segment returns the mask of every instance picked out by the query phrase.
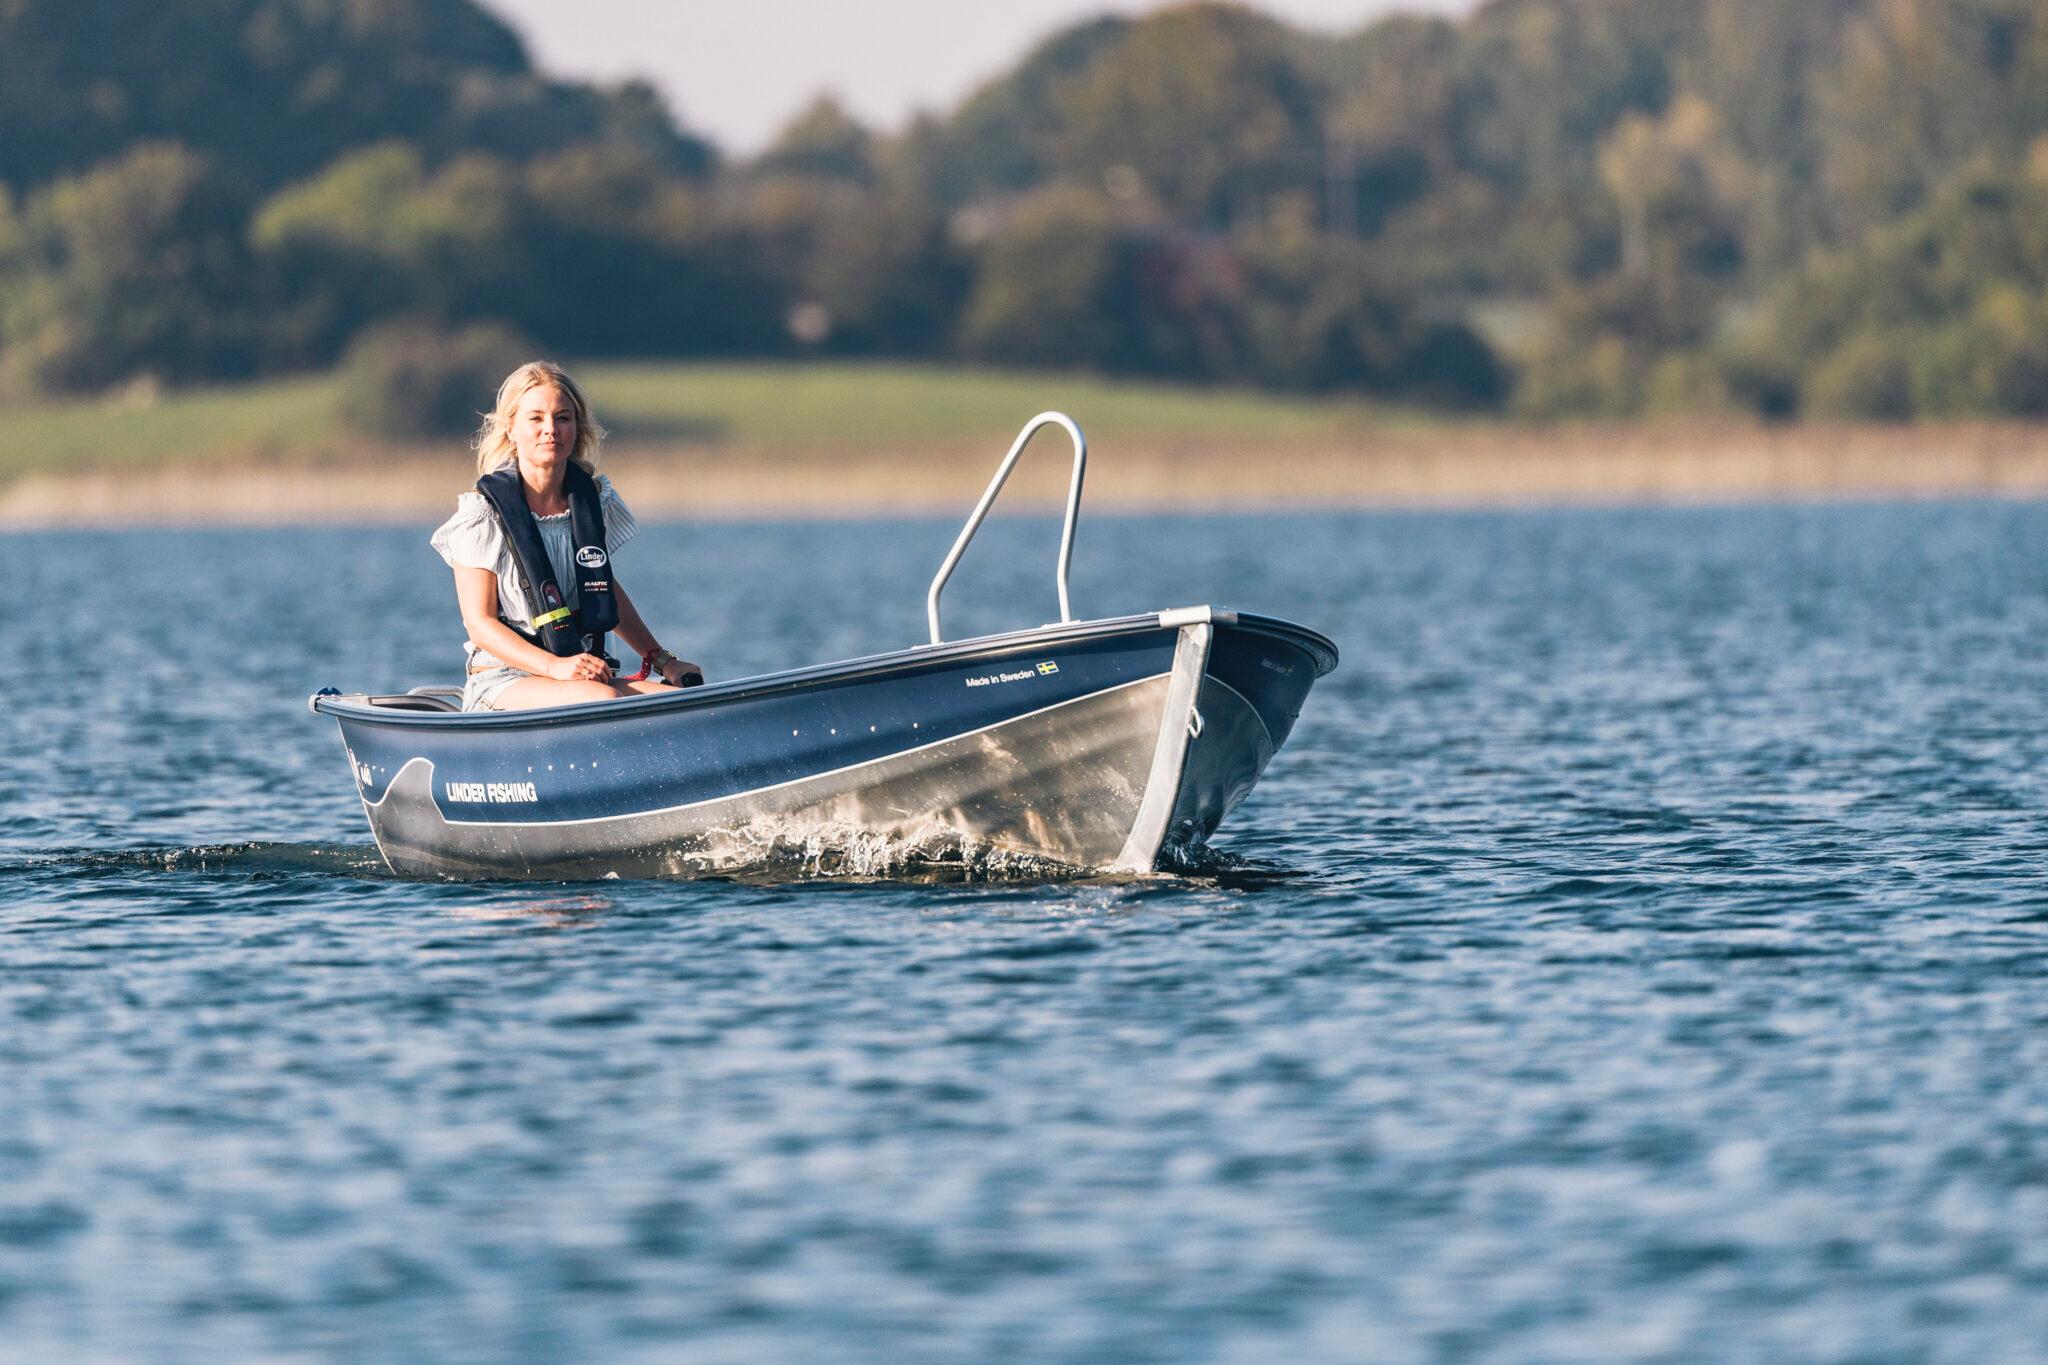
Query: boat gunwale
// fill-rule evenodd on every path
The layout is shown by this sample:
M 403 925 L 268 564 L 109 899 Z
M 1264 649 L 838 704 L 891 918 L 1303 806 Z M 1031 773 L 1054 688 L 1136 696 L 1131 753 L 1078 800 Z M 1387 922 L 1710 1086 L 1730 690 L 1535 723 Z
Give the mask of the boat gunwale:
M 1336 644 L 1321 633 L 1286 619 L 1250 613 L 1217 611 L 1214 622 L 1223 629 L 1233 628 L 1282 640 L 1302 648 L 1312 656 L 1319 679 L 1328 675 L 1337 668 L 1340 656 Z
M 836 684 L 858 677 L 888 675 L 936 662 L 947 663 L 1028 650 L 1039 644 L 1089 640 L 1164 629 L 1156 613 L 1073 623 L 1061 623 L 937 645 L 920 645 L 883 653 L 642 696 L 513 711 L 438 712 L 375 706 L 358 699 L 371 694 L 316 694 L 308 701 L 313 711 L 343 720 L 432 729 L 551 725 L 597 721 L 667 709 L 689 709 Z
M 865 676 L 881 676 L 925 666 L 1023 652 L 1045 645 L 1179 629 L 1173 613 L 1152 613 L 1048 625 L 935 645 L 920 645 L 867 656 L 641 696 L 514 711 L 441 712 L 375 706 L 359 699 L 372 694 L 320 693 L 308 699 L 312 711 L 344 720 L 399 727 L 461 730 L 593 723 L 666 709 L 690 709 L 828 686 Z M 1311 654 L 1320 677 L 1336 667 L 1337 647 L 1320 633 L 1280 618 L 1200 608 L 1220 627 L 1236 627 L 1289 642 Z

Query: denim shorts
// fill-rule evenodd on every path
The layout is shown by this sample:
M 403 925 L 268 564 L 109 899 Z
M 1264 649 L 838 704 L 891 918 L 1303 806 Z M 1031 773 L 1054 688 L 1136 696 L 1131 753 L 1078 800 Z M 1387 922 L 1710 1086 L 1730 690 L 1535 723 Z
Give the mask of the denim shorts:
M 462 696 L 462 711 L 497 710 L 496 700 L 512 684 L 534 675 L 507 665 L 488 653 L 472 646 L 467 651 L 467 674 Z

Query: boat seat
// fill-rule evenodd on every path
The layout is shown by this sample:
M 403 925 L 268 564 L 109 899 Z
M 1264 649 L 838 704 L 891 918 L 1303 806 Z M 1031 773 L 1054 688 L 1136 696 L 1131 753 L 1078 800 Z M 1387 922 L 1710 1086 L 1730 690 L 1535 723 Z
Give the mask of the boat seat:
M 440 713 L 459 712 L 461 689 L 449 687 L 424 687 L 413 689 L 402 695 L 374 695 L 364 698 L 369 705 L 390 709 Z

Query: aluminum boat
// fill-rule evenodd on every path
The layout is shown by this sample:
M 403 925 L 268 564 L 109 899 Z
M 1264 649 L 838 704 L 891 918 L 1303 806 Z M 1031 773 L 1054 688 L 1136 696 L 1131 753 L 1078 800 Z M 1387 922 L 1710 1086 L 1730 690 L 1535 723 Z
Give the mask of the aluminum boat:
M 1047 412 L 1020 433 L 928 589 L 929 643 L 869 657 L 629 699 L 514 712 L 459 712 L 451 688 L 423 688 L 401 695 L 316 693 L 311 709 L 336 718 L 372 832 L 387 863 L 399 874 L 552 879 L 689 875 L 754 861 L 778 847 L 875 841 L 937 860 L 985 849 L 1091 870 L 1147 871 L 1204 842 L 1250 791 L 1287 737 L 1314 681 L 1337 666 L 1337 648 L 1321 634 L 1283 620 L 1202 606 L 1082 622 L 1072 618 L 1067 581 L 1086 462 L 1086 440 L 1071 418 Z M 940 593 L 1034 433 L 1050 425 L 1068 432 L 1075 455 L 1057 571 L 1060 623 L 949 642 L 941 632 Z

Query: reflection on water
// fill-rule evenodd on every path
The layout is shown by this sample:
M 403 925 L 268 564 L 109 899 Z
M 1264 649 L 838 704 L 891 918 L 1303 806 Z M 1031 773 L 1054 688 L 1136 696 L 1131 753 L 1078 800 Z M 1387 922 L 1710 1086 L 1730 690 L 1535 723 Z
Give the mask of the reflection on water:
M 557 895 L 523 896 L 511 895 L 473 904 L 451 904 L 439 907 L 442 913 L 453 919 L 480 922 L 514 922 L 524 924 L 538 923 L 548 928 L 567 929 L 594 927 L 602 917 L 616 908 L 612 898 L 592 895 Z

